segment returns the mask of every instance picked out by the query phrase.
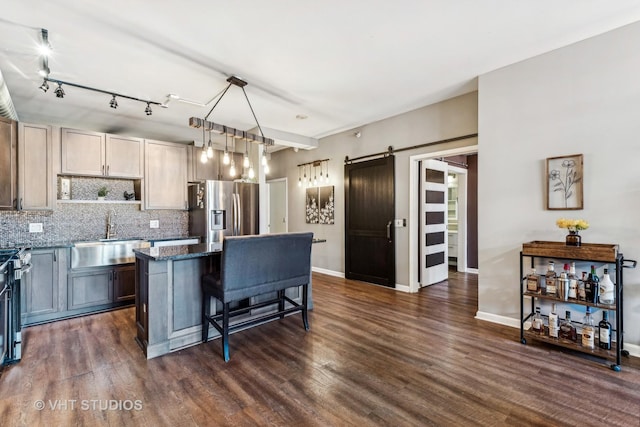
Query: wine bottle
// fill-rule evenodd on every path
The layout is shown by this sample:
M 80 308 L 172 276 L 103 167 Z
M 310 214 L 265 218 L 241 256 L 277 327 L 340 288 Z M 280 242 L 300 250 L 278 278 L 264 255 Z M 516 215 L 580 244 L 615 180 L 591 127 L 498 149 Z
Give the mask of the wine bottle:
M 608 311 L 604 310 L 602 319 L 598 325 L 599 347 L 607 350 L 611 349 L 611 335 L 612 327 L 608 320 Z
M 582 337 L 581 341 L 583 347 L 592 349 L 596 346 L 594 345 L 595 341 L 594 337 L 595 331 L 594 323 L 590 311 L 590 307 L 586 306 L 586 312 L 582 328 Z
M 615 285 L 611 280 L 609 276 L 608 270 L 609 269 L 605 268 L 603 278 L 599 285 L 599 303 L 604 304 L 611 305 L 615 303 Z
M 540 307 L 536 307 L 536 311 L 534 316 L 532 320 L 532 330 L 533 332 L 541 335 L 544 331 L 543 322 L 540 313 Z
M 559 329 L 558 316 L 556 312 L 556 304 L 554 303 L 553 302 L 551 311 L 548 317 L 549 325 L 549 337 L 552 338 L 558 338 L 559 334 Z
M 571 300 L 578 300 L 578 285 L 579 279 L 576 274 L 575 267 L 575 262 L 571 262 L 568 277 L 569 282 L 568 299 Z
M 527 292 L 539 294 L 541 292 L 540 281 L 540 276 L 536 273 L 536 269 L 532 267 L 531 272 L 527 277 L 526 280 Z
M 565 319 L 561 323 L 559 329 L 559 337 L 562 339 L 574 342 L 578 341 L 577 340 L 577 332 L 571 321 L 571 313 L 568 309 L 565 314 Z
M 591 279 L 591 293 L 590 298 L 587 299 L 587 301 L 593 303 L 597 303 L 598 299 L 599 291 L 599 285 L 600 280 L 597 274 L 596 269 L 594 265 L 591 266 L 591 271 L 590 275 Z
M 546 291 L 546 295 L 553 296 L 557 296 L 557 286 L 556 282 L 557 276 L 555 272 L 555 266 L 553 261 L 549 261 L 548 266 L 548 270 L 545 276 Z
M 578 283 L 578 299 L 581 301 L 586 301 L 586 284 L 588 279 L 587 274 L 587 273 L 583 271 L 581 280 Z

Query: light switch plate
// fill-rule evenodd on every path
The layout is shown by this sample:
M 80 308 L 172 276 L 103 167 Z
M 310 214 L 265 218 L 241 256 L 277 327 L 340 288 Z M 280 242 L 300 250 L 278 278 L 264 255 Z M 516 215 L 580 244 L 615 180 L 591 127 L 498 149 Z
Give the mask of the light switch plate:
M 42 233 L 43 231 L 43 224 L 41 223 L 29 223 L 29 232 L 32 233 Z
M 395 219 L 394 222 L 394 227 L 398 228 L 399 227 L 406 227 L 406 219 Z
M 150 228 L 159 228 L 159 220 L 150 220 Z

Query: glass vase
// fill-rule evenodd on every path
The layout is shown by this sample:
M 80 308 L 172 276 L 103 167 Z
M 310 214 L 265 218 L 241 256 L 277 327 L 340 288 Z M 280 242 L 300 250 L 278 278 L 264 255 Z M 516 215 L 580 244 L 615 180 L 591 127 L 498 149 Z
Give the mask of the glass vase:
M 569 233 L 566 237 L 566 245 L 569 246 L 581 246 L 581 237 L 578 233 L 578 231 L 569 231 Z

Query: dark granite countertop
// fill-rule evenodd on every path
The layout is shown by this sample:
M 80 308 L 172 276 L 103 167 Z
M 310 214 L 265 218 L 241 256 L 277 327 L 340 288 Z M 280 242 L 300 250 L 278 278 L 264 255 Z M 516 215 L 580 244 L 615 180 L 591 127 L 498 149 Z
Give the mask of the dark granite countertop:
M 222 248 L 220 244 L 193 244 L 191 245 L 181 245 L 145 248 L 134 249 L 133 251 L 137 258 L 138 257 L 154 261 L 178 260 L 202 257 L 214 255 L 220 253 Z
M 10 246 L 5 247 L 18 248 L 44 249 L 64 248 L 68 248 L 73 246 L 73 242 L 69 241 L 59 241 L 55 242 L 42 242 L 20 243 L 21 242 L 15 243 L 11 243 Z

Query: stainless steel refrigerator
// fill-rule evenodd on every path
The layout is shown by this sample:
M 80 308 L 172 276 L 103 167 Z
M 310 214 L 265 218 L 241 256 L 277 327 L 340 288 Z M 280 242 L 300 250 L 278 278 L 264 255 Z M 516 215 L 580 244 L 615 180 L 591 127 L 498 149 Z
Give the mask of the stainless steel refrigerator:
M 207 243 L 212 247 L 221 249 L 224 236 L 259 234 L 259 197 L 258 184 L 226 181 L 214 181 L 210 180 L 199 183 L 189 184 L 189 234 L 195 236 L 201 236 L 202 243 Z

